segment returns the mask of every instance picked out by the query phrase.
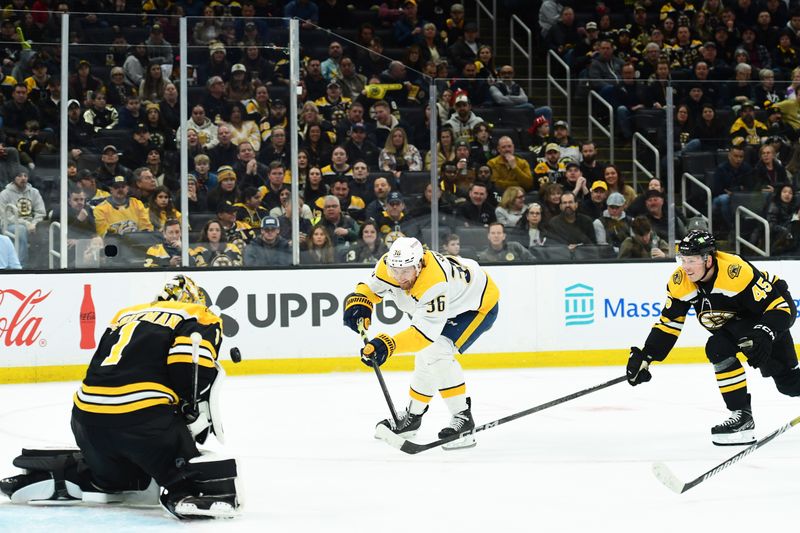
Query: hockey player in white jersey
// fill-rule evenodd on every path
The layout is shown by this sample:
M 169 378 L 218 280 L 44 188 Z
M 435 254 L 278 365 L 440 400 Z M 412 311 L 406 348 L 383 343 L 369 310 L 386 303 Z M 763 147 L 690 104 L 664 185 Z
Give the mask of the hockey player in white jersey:
M 345 300 L 344 324 L 357 332 L 360 322 L 368 329 L 371 319 L 373 306 L 389 296 L 400 310 L 411 315 L 411 326 L 393 337 L 383 333 L 377 334 L 361 351 L 362 361 L 369 366 L 382 364 L 395 353 L 413 353 L 416 357 L 409 393 L 410 402 L 406 410 L 398 414 L 398 423 L 383 419 L 379 424 L 406 438 L 415 435 L 432 398 L 438 390 L 452 416 L 450 424 L 439 432 L 440 439 L 475 428 L 471 412 L 471 400 L 468 396 L 462 368 L 455 356 L 466 351 L 480 335 L 492 327 L 498 312 L 499 289 L 476 261 L 446 256 L 424 249 L 418 239 L 403 237 L 394 241 L 389 251 L 377 263 L 368 282 L 359 284 Z M 474 435 L 451 443 L 450 448 L 475 446 Z

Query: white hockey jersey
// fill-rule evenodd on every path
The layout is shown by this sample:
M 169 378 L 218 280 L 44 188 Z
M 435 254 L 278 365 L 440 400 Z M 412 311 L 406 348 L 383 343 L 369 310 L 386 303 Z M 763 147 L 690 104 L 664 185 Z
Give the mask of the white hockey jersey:
M 376 304 L 389 295 L 400 310 L 411 315 L 411 326 L 394 337 L 397 353 L 415 352 L 431 344 L 440 335 L 448 319 L 468 311 L 487 313 L 498 303 L 499 290 L 487 273 L 473 260 L 446 256 L 427 250 L 423 257 L 423 266 L 411 291 L 404 291 L 390 274 L 386 262 L 386 254 L 378 261 L 368 283 L 360 283 L 355 291 L 366 296 Z

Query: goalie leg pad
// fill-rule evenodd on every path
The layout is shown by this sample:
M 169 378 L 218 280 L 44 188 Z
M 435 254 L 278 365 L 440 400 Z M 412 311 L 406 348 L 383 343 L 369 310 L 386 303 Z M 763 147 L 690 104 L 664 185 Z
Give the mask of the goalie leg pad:
M 222 459 L 210 453 L 191 459 L 184 469 L 183 475 L 184 479 L 163 488 L 160 499 L 162 506 L 171 514 L 179 519 L 228 518 L 237 517 L 240 504 L 239 493 L 237 485 L 237 468 L 235 459 L 230 458 Z
M 64 502 L 81 499 L 82 491 L 88 484 L 88 480 L 79 474 L 79 465 L 82 465 L 82 455 L 78 449 L 23 449 L 21 454 L 13 460 L 13 465 L 24 470 L 24 474 L 19 475 L 0 480 L 0 490 L 11 498 L 12 503 L 28 503 L 36 501 L 55 501 Z

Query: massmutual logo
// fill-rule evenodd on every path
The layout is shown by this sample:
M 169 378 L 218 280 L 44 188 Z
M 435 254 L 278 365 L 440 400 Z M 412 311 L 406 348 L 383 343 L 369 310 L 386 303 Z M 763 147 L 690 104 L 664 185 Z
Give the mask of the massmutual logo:
M 565 326 L 578 326 L 592 324 L 594 321 L 595 305 L 594 288 L 588 285 L 579 283 L 565 287 L 564 294 Z

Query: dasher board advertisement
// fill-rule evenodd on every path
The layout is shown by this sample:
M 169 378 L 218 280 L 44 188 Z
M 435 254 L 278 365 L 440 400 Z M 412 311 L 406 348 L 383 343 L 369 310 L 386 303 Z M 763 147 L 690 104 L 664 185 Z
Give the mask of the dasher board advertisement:
M 667 280 L 677 266 L 672 262 L 623 264 L 500 266 L 486 268 L 501 290 L 499 314 L 494 326 L 474 344 L 465 358 L 483 356 L 489 367 L 493 356 L 498 358 L 498 366 L 532 366 L 521 362 L 527 354 L 553 353 L 557 365 L 559 354 L 608 354 L 613 362 L 625 357 L 630 346 L 642 343 L 665 301 Z M 361 342 L 358 336 L 342 325 L 342 306 L 345 296 L 370 275 L 370 268 L 358 269 L 309 269 L 222 271 L 207 270 L 188 272 L 206 291 L 209 303 L 220 308 L 224 331 L 223 354 L 236 345 L 246 360 L 293 360 L 310 362 L 322 358 L 344 358 L 356 361 Z M 16 274 L 0 276 L 0 368 L 10 368 L 86 364 L 109 321 L 123 307 L 151 301 L 173 272 Z M 386 332 L 392 334 L 408 327 L 409 321 L 389 300 L 376 307 L 370 333 Z M 800 293 L 800 266 L 794 261 L 757 262 L 757 266 L 786 279 L 796 298 Z M 689 316 L 677 347 L 702 347 L 708 334 Z M 296 371 L 320 371 L 326 368 L 299 366 Z

